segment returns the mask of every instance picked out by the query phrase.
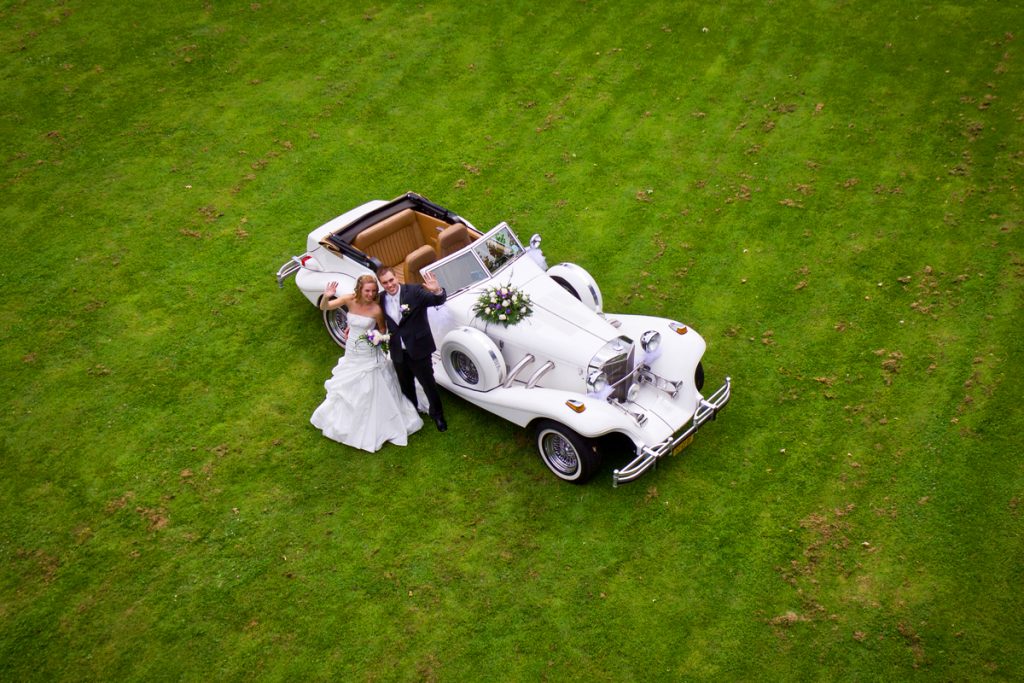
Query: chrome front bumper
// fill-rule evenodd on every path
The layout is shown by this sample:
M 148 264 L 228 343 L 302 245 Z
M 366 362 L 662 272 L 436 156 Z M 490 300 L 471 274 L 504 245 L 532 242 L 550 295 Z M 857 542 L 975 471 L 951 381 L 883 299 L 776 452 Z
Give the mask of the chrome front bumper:
M 654 446 L 645 446 L 640 448 L 636 457 L 626 466 L 613 472 L 613 486 L 634 480 L 656 465 L 658 460 L 668 454 L 681 450 L 689 445 L 689 441 L 703 424 L 716 418 L 717 413 L 727 404 L 731 396 L 731 379 L 727 376 L 724 384 L 707 398 L 701 400 L 688 427 L 679 433 Z

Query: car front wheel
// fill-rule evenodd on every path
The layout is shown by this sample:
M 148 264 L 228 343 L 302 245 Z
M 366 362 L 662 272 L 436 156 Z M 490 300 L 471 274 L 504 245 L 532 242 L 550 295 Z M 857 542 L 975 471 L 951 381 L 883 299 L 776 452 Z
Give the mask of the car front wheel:
M 600 465 L 600 457 L 593 445 L 588 440 L 562 424 L 548 420 L 543 420 L 536 425 L 536 443 L 541 459 L 553 474 L 564 481 L 576 484 L 583 484 L 593 477 Z

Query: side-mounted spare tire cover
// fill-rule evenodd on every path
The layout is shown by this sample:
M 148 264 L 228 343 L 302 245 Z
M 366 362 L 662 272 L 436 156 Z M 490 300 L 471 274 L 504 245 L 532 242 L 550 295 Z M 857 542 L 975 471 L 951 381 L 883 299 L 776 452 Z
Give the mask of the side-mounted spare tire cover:
M 463 326 L 454 329 L 447 334 L 441 344 L 441 357 L 443 366 L 448 376 L 455 385 L 482 392 L 489 391 L 497 387 L 506 379 L 506 368 L 504 359 L 497 345 L 483 332 L 474 328 Z

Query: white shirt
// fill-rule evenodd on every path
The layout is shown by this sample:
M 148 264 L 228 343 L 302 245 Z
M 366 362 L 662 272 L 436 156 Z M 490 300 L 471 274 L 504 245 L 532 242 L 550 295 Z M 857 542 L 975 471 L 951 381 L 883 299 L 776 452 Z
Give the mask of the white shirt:
M 385 293 L 385 312 L 391 319 L 397 323 L 401 321 L 400 312 L 400 292 L 393 295 Z
M 385 292 L 385 312 L 396 324 L 401 322 L 400 301 L 400 290 L 394 296 Z M 395 337 L 400 348 L 405 348 L 400 336 Z

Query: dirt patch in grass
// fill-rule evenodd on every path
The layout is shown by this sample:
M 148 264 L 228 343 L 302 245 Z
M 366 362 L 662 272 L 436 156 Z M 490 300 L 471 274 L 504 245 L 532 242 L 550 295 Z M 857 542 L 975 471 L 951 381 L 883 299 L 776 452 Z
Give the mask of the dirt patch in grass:
M 26 574 L 33 578 L 38 578 L 45 584 L 53 583 L 60 565 L 60 560 L 54 555 L 40 549 L 30 550 L 20 549 L 15 552 L 15 558 L 23 563 Z
M 122 509 L 127 505 L 130 500 L 134 499 L 135 495 L 133 491 L 128 491 L 118 498 L 108 502 L 105 507 L 107 513 L 109 514 Z
M 971 279 L 968 273 L 953 274 L 941 273 L 936 272 L 931 266 L 926 266 L 916 274 L 916 282 L 913 276 L 905 276 L 898 278 L 898 282 L 908 291 L 913 282 L 916 299 L 909 305 L 912 310 L 937 320 L 940 314 L 949 309 L 958 307 L 962 302 L 959 286 Z
M 799 622 L 839 618 L 834 614 L 830 614 L 822 604 L 822 593 L 821 584 L 834 576 L 849 578 L 860 565 L 849 553 L 856 551 L 856 544 L 851 538 L 851 524 L 848 517 L 856 511 L 855 504 L 849 503 L 844 506 L 828 511 L 814 512 L 800 520 L 799 525 L 806 541 L 798 558 L 791 560 L 788 565 L 775 567 L 781 578 L 794 588 L 802 601 L 802 614 L 793 619 L 794 611 L 768 621 L 772 626 L 790 626 Z
M 876 356 L 885 357 L 882 362 L 883 378 L 884 383 L 888 386 L 892 385 L 894 377 L 899 373 L 902 361 L 904 360 L 904 355 L 899 351 L 892 351 L 890 352 L 885 349 L 879 349 L 873 352 Z
M 793 611 L 786 611 L 788 612 L 768 620 L 768 623 L 774 626 L 789 627 L 797 623 L 810 621 L 810 618 L 800 615 Z
M 924 661 L 924 648 L 920 637 L 915 630 L 903 622 L 897 623 L 897 630 L 904 640 L 907 646 L 913 654 L 914 660 L 913 667 L 918 669 Z
M 147 524 L 147 530 L 152 532 L 164 529 L 169 524 L 169 518 L 166 510 L 162 508 L 148 508 L 140 506 L 135 510 Z
M 169 522 L 169 517 L 166 509 L 159 507 L 148 507 L 141 505 L 137 505 L 134 509 L 135 513 L 141 517 L 146 524 L 149 531 L 158 531 L 165 528 Z M 121 496 L 108 502 L 105 507 L 105 511 L 109 514 L 113 514 L 126 508 L 131 501 L 135 499 L 135 493 L 131 491 L 127 491 Z

